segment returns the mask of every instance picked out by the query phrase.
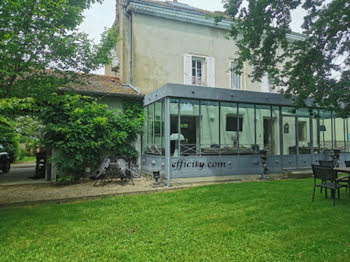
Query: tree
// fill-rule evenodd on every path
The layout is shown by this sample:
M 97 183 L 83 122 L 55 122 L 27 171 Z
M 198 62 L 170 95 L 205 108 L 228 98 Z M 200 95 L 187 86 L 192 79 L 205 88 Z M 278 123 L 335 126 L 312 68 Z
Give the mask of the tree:
M 243 68 L 243 63 L 248 62 L 253 69 L 252 77 L 255 81 L 259 81 L 265 73 L 274 79 L 275 85 L 282 87 L 287 95 L 296 95 L 296 105 L 300 107 L 304 105 L 305 98 L 314 97 L 314 104 L 336 111 L 341 116 L 350 115 L 350 9 L 349 0 L 343 0 L 322 1 L 316 0 L 292 0 L 288 1 L 268 0 L 223 0 L 227 15 L 235 20 L 229 34 L 236 42 L 238 47 L 237 72 Z M 300 39 L 291 39 L 291 11 L 303 9 L 306 13 L 302 27 L 304 36 Z
M 56 155 L 52 160 L 55 165 L 58 169 L 58 174 L 61 180 L 66 181 L 77 179 L 83 174 L 86 167 L 95 168 L 100 162 L 102 157 L 109 154 L 118 155 L 124 155 L 132 159 L 137 159 L 138 153 L 132 144 L 136 139 L 138 134 L 142 131 L 143 123 L 143 109 L 141 104 L 134 102 L 130 103 L 124 102 L 123 107 L 123 111 L 114 112 L 108 109 L 106 105 L 99 103 L 97 99 L 90 97 L 77 94 L 65 94 L 51 93 L 51 100 L 43 101 L 39 101 L 32 98 L 12 98 L 0 100 L 0 123 L 3 121 L 1 116 L 13 115 L 13 111 L 20 115 L 32 115 L 41 120 L 43 127 L 43 133 L 41 138 L 44 145 L 56 150 Z M 13 132 L 7 132 L 11 134 L 7 137 L 5 137 L 7 142 L 14 138 L 20 140 L 18 136 L 12 137 Z M 12 131 L 9 123 L 6 130 Z M 0 143 L 4 140 L 0 136 Z M 3 130 L 0 125 L 0 131 L 3 132 Z
M 70 93 L 64 94 L 60 88 L 65 87 L 69 84 L 82 82 L 87 84 L 83 76 L 103 65 L 110 63 L 110 52 L 115 46 L 118 39 L 117 28 L 105 31 L 102 35 L 101 43 L 97 45 L 91 43 L 86 34 L 79 33 L 76 28 L 83 20 L 82 12 L 93 4 L 103 0 L 1 0 L 0 5 L 0 117 L 0 126 L 14 134 L 14 129 L 9 125 L 8 119 L 20 116 L 31 116 L 39 120 L 43 127 L 43 143 L 59 152 L 53 161 L 58 168 L 60 177 L 73 177 L 78 178 L 84 171 L 84 167 L 94 167 L 99 162 L 102 155 L 108 152 L 124 154 L 130 157 L 136 157 L 137 153 L 131 142 L 135 140 L 137 135 L 141 130 L 143 114 L 141 108 L 136 105 L 125 107 L 124 112 L 116 113 L 108 110 L 106 105 L 99 104 L 95 99 Z
M 110 50 L 114 47 L 118 37 L 116 29 L 106 30 L 102 35 L 102 40 L 100 44 L 92 44 L 86 34 L 77 32 L 77 27 L 83 20 L 82 12 L 93 4 L 103 0 L 81 0 L 77 1 L 69 0 L 2 0 L 0 4 L 0 98 L 19 97 L 36 97 L 36 99 L 45 99 L 59 87 L 66 86 L 69 82 L 77 80 L 77 72 L 88 73 L 110 62 Z

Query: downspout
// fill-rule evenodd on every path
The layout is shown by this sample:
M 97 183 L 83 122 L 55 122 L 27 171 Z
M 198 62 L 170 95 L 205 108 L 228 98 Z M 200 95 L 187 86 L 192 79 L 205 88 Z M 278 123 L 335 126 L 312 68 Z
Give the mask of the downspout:
M 126 9 L 126 6 L 123 6 L 123 10 L 124 14 L 127 18 L 129 21 L 129 81 L 128 86 L 133 89 L 133 90 L 137 92 L 137 94 L 141 94 L 140 93 L 139 89 L 133 86 L 132 85 L 132 59 L 133 55 L 132 50 L 132 43 L 133 39 L 132 32 L 132 15 L 129 14 Z

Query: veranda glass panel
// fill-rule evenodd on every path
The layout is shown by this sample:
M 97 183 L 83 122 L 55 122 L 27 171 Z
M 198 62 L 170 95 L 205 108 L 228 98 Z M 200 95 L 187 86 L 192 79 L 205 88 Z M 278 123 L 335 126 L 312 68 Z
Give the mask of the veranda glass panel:
M 296 153 L 296 123 L 295 112 L 296 112 L 295 108 L 291 107 L 282 107 L 282 123 L 283 143 L 283 155 L 295 155 Z
M 227 103 L 221 102 L 221 116 L 220 127 L 221 155 L 234 155 L 238 153 L 238 142 L 237 133 L 239 129 L 238 120 L 237 107 L 237 103 Z
M 255 147 L 256 149 L 255 132 L 255 110 L 254 105 L 250 104 L 239 104 L 238 115 L 239 115 L 238 122 L 238 129 L 239 133 L 238 137 L 239 145 L 238 151 L 239 149 L 239 154 L 244 155 L 248 155 L 257 153 L 256 152 Z
M 350 152 L 350 118 L 349 118 L 347 119 L 346 120 L 345 130 L 346 142 L 346 152 Z
M 272 129 L 271 110 L 271 106 L 265 105 L 257 105 L 256 108 L 256 126 L 257 148 L 259 149 L 263 149 L 267 150 L 268 154 L 271 154 L 272 137 L 272 133 L 271 135 Z
M 297 131 L 298 133 L 298 140 L 299 154 L 311 154 L 311 140 L 310 131 L 310 117 L 298 117 Z
M 310 109 L 306 108 L 300 108 L 302 109 L 297 109 L 296 113 L 298 117 L 297 129 L 297 133 L 298 145 L 299 154 L 311 154 L 311 136 L 310 115 Z
M 180 154 L 184 156 L 195 155 L 199 154 L 200 135 L 200 131 L 199 124 L 200 126 L 199 113 L 199 100 L 180 100 L 180 128 L 181 132 L 180 139 L 180 150 L 181 148 Z
M 334 149 L 338 149 L 342 152 L 346 152 L 345 145 L 346 132 L 345 127 L 345 123 L 344 125 L 345 120 L 342 118 L 335 118 L 334 121 Z
M 146 152 L 148 154 L 154 154 L 154 104 L 152 104 L 147 107 L 147 135 Z
M 148 134 L 147 136 L 148 124 L 147 118 L 148 114 L 148 106 L 144 107 L 144 121 L 143 128 L 142 145 L 142 152 L 145 153 L 146 153 L 147 144 L 147 140 Z
M 178 123 L 179 119 L 179 100 L 177 99 L 171 99 L 170 102 L 170 152 L 171 156 L 178 157 L 179 155 L 179 143 L 178 145 L 179 136 L 180 132 Z
M 332 116 L 331 112 L 320 110 L 320 125 L 319 129 L 320 135 L 320 149 L 321 151 L 324 150 L 332 149 Z
M 165 152 L 162 152 L 162 132 L 163 134 L 162 125 L 162 102 L 160 101 L 155 103 L 155 110 L 154 117 L 155 115 L 154 124 L 154 147 L 153 147 L 155 156 L 156 155 L 161 155 Z
M 315 154 L 319 154 L 320 152 L 320 143 L 319 126 L 319 110 L 313 110 L 312 119 L 312 126 L 313 130 L 312 134 L 313 146 L 313 153 Z
M 201 131 L 200 129 L 201 137 L 201 155 L 217 155 L 220 153 L 219 136 L 219 103 L 211 101 L 201 101 Z
M 280 155 L 280 114 L 279 107 L 277 106 L 272 106 L 272 113 L 271 124 L 272 128 L 271 135 L 272 136 L 271 143 L 271 154 L 274 155 Z

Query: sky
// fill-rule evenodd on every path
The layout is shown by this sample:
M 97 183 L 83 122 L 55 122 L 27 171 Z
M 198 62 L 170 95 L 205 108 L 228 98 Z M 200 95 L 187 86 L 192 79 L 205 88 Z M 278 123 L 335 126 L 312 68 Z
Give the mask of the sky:
M 84 12 L 85 19 L 78 30 L 89 34 L 90 39 L 97 43 L 99 42 L 101 33 L 103 32 L 106 27 L 111 27 L 114 21 L 115 15 L 115 0 L 104 0 L 103 4 L 95 4 L 88 10 Z M 179 0 L 180 3 L 184 3 L 199 8 L 211 11 L 224 11 L 223 6 L 221 2 L 223 0 Z M 296 10 L 298 11 L 292 12 L 293 21 L 291 25 L 292 30 L 296 32 L 301 32 L 300 26 L 303 20 L 304 13 L 300 10 Z M 102 69 L 94 73 L 103 74 L 104 70 Z

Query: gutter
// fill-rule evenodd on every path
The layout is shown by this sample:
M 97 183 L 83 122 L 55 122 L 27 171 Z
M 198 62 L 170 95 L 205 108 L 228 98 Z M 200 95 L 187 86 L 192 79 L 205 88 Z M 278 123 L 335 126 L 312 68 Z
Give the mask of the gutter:
M 209 11 L 207 12 L 202 12 L 195 9 L 194 10 L 188 9 L 177 8 L 176 6 L 172 7 L 167 6 L 158 4 L 155 2 L 147 2 L 140 0 L 128 0 L 127 11 L 131 10 L 136 13 L 144 14 L 148 15 L 161 17 L 167 19 L 173 20 L 205 26 L 226 30 L 230 30 L 231 26 L 234 21 L 229 19 L 224 19 L 220 22 L 216 24 L 213 19 L 206 18 L 206 15 L 214 12 Z M 290 40 L 305 40 L 307 36 L 296 32 L 292 32 L 286 35 Z
M 129 21 L 129 82 L 127 85 L 135 91 L 136 91 L 139 96 L 141 94 L 140 90 L 132 85 L 132 59 L 133 55 L 132 50 L 132 44 L 133 40 L 132 31 L 132 15 L 127 12 L 126 7 L 127 6 L 123 6 L 123 12 Z M 126 3 L 129 4 L 129 3 L 130 2 Z

